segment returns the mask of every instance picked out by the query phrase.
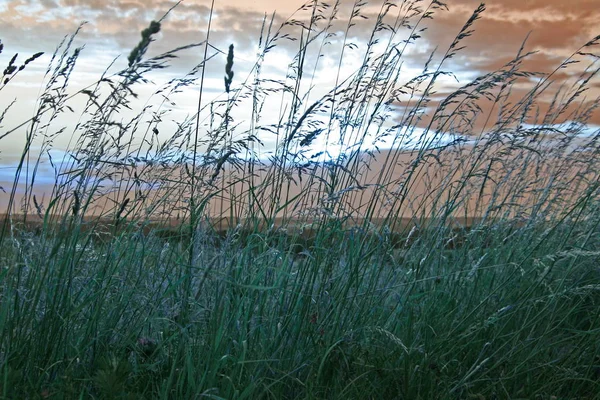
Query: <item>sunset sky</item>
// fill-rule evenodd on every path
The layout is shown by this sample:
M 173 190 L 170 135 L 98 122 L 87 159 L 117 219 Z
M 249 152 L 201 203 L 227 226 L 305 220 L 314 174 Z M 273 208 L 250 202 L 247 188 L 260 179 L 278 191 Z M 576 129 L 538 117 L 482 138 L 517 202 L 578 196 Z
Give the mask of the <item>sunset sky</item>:
M 0 125 L 0 135 L 30 117 L 51 55 L 64 36 L 73 33 L 82 21 L 88 21 L 75 40 L 75 46 L 86 45 L 71 79 L 72 88 L 79 89 L 95 81 L 115 57 L 120 56 L 111 72 L 126 67 L 127 55 L 140 39 L 140 33 L 151 21 L 159 18 L 176 3 L 170 0 L 1 0 L 0 5 L 0 38 L 4 46 L 0 64 L 4 68 L 14 53 L 19 53 L 17 64 L 38 51 L 46 54 L 30 65 L 0 93 L 0 112 L 15 98 L 16 103 Z M 599 34 L 600 8 L 597 0 L 489 0 L 482 18 L 474 24 L 475 33 L 462 44 L 468 46 L 445 66 L 456 74 L 460 83 L 448 78 L 438 90 L 438 96 L 442 96 L 478 76 L 494 70 L 515 56 L 527 34 L 531 33 L 525 50 L 538 52 L 523 65 L 528 71 L 549 72 L 582 45 Z M 266 14 L 270 18 L 275 11 L 274 27 L 278 27 L 289 18 L 306 19 L 309 13 L 296 11 L 304 2 L 294 0 L 216 0 L 210 41 L 212 45 L 225 52 L 231 43 L 235 44 L 234 86 L 247 77 L 256 58 L 260 29 Z M 420 40 L 406 53 L 404 69 L 408 78 L 421 71 L 429 55 L 436 47 L 443 53 L 480 2 L 476 0 L 447 0 L 449 11 L 440 10 L 425 25 L 427 29 Z M 149 52 L 151 56 L 185 44 L 200 42 L 205 39 L 210 5 L 210 0 L 184 0 L 167 17 Z M 298 42 L 281 42 L 264 64 L 266 73 L 282 79 L 293 56 L 297 52 Z M 223 82 L 224 54 L 217 54 L 206 70 L 206 102 L 224 96 Z M 312 77 L 316 90 L 332 87 L 339 49 L 333 46 L 331 52 L 325 52 Z M 369 19 L 360 19 L 350 33 L 350 38 L 358 46 L 357 55 L 370 33 L 382 1 L 369 1 L 362 11 Z M 164 74 L 164 81 L 174 76 L 182 76 L 201 60 L 202 48 L 185 52 Z M 16 133 L 0 142 L 0 165 L 9 177 L 8 162 L 20 151 L 22 134 Z M 198 93 L 189 91 L 182 95 L 176 113 L 183 117 L 194 112 Z M 335 28 L 341 38 L 354 0 L 342 0 Z M 346 51 L 341 76 L 348 76 L 360 66 L 361 58 L 350 51 Z M 583 70 L 590 62 L 572 66 L 568 71 L 557 73 L 556 80 L 566 79 Z M 597 79 L 589 84 L 588 99 L 600 96 L 600 83 Z M 590 120 L 592 128 L 600 126 L 600 113 L 595 113 Z M 402 1 L 391 1 L 400 5 Z

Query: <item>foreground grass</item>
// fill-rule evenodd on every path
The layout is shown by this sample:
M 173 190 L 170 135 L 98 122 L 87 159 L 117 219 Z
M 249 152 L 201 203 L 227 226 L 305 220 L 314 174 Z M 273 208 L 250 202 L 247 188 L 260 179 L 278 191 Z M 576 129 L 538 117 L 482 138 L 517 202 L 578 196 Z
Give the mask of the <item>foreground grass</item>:
M 320 398 L 591 398 L 599 391 L 600 363 L 600 272 L 597 265 L 600 232 L 597 219 L 575 224 L 477 227 L 465 233 L 460 246 L 447 247 L 453 231 L 424 230 L 407 242 L 394 245 L 383 236 L 324 227 L 300 254 L 290 250 L 295 237 L 276 232 L 231 234 L 224 239 L 206 237 L 198 246 L 188 313 L 181 308 L 185 289 L 186 251 L 180 242 L 163 240 L 152 234 L 123 234 L 103 244 L 94 244 L 91 233 L 60 238 L 23 232 L 22 238 L 2 243 L 2 342 L 4 346 L 1 387 L 4 398 L 46 397 L 57 398 L 93 397 L 102 398 Z
M 448 7 L 440 1 L 385 2 L 375 17 L 366 11 L 367 1 L 356 1 L 340 26 L 341 1 L 330 4 L 310 0 L 279 26 L 265 17 L 258 43 L 258 57 L 244 81 L 234 74 L 234 46 L 223 52 L 207 42 L 185 46 L 147 59 L 146 54 L 165 17 L 150 24 L 122 70 L 73 93 L 68 86 L 82 48 L 72 48 L 76 35 L 64 39 L 52 59 L 31 119 L 0 133 L 0 141 L 20 132 L 25 139 L 12 186 L 0 189 L 9 203 L 0 226 L 0 397 L 5 398 L 101 398 L 330 399 L 594 398 L 600 391 L 599 314 L 600 132 L 587 126 L 600 101 L 582 97 L 598 76 L 597 35 L 547 75 L 522 70 L 525 43 L 512 60 L 439 99 L 439 79 L 455 75 L 444 68 L 457 55 L 486 7 L 478 6 L 441 58 L 432 53 L 419 75 L 404 78 L 404 54 L 421 36 L 425 23 Z M 203 46 L 205 56 L 188 74 L 156 87 L 151 78 L 180 52 Z M 283 77 L 262 76 L 270 51 L 295 39 L 299 47 Z M 225 65 L 225 90 L 220 99 L 203 99 L 204 67 L 216 57 Z M 199 88 L 197 113 L 183 121 L 168 121 L 180 91 Z M 338 61 L 334 86 L 313 94 L 313 73 L 322 69 L 321 54 Z M 38 52 L 17 68 L 15 55 L 8 63 L 0 91 L 42 54 Z M 372 21 L 372 34 L 366 43 L 350 43 L 359 20 Z M 51 189 L 40 190 L 38 170 L 46 163 L 55 175 Z M 350 76 L 341 76 L 348 51 L 364 61 Z M 83 107 L 78 124 L 70 129 L 60 117 Z M 210 222 L 224 218 L 230 229 L 217 233 Z M 54 145 L 65 135 L 69 145 L 53 158 Z M 154 90 L 149 99 L 139 99 L 136 91 L 142 86 Z M 568 81 L 554 83 L 557 71 L 570 72 Z M 250 114 L 249 123 L 237 119 L 240 109 Z M 341 151 L 339 157 L 327 153 L 330 145 Z M 8 103 L 0 118 L 13 111 Z M 275 149 L 262 145 L 266 137 Z M 390 152 L 375 151 L 385 144 Z

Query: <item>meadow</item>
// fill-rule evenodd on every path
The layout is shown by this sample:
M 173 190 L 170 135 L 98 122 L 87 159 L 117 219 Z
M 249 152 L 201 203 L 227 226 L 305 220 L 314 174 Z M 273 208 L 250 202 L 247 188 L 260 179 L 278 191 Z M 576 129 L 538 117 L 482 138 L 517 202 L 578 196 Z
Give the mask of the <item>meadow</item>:
M 428 55 L 421 72 L 408 78 L 403 69 L 406 57 L 447 5 L 440 1 L 384 1 L 378 16 L 364 14 L 369 1 L 356 1 L 346 21 L 340 18 L 341 3 L 310 0 L 284 23 L 266 15 L 250 74 L 238 77 L 235 49 L 212 46 L 210 18 L 205 41 L 153 55 L 152 47 L 177 7 L 147 26 L 122 71 L 107 70 L 93 85 L 71 90 L 82 48 L 76 46 L 79 31 L 65 38 L 53 55 L 31 115 L 15 127 L 3 126 L 13 104 L 0 104 L 0 145 L 17 135 L 26 139 L 11 182 L 0 190 L 6 208 L 0 222 L 0 399 L 143 398 L 188 399 L 593 399 L 600 390 L 600 130 L 589 123 L 600 102 L 586 94 L 598 81 L 600 36 L 590 39 L 548 74 L 528 70 L 527 42 L 515 43 L 515 56 L 495 70 L 444 93 L 440 82 L 456 77 L 449 68 L 476 30 L 486 6 L 476 8 L 447 48 Z M 313 83 L 323 55 L 337 45 L 338 63 L 334 69 L 335 83 L 317 96 Z M 264 77 L 266 60 L 281 46 L 297 48 L 281 78 Z M 193 50 L 199 59 L 186 75 L 155 84 L 181 53 Z M 38 53 L 21 63 L 13 56 L 3 71 L 0 93 L 42 56 Z M 182 120 L 169 120 L 184 89 L 197 92 L 195 112 Z M 222 67 L 224 85 L 220 97 L 204 90 L 208 63 Z M 354 28 L 371 26 L 365 43 L 353 43 Z M 347 76 L 346 60 L 359 54 L 360 67 Z M 7 56 L 11 43 L 1 43 L 0 57 Z M 56 143 L 69 143 L 54 158 Z M 42 171 L 50 171 L 51 183 L 41 179 Z M 151 90 L 150 98 L 141 98 L 139 90 Z M 73 127 L 64 121 L 77 114 Z

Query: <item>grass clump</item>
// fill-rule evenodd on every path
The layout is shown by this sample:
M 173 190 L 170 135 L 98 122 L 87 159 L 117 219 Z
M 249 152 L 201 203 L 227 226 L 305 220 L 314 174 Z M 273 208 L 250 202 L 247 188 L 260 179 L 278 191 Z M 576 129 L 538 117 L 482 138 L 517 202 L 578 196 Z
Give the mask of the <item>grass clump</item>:
M 276 18 L 264 20 L 257 61 L 246 78 L 234 78 L 233 44 L 225 53 L 206 40 L 147 58 L 148 50 L 164 19 L 149 25 L 122 72 L 104 74 L 94 85 L 72 93 L 68 85 L 82 49 L 72 47 L 77 34 L 65 39 L 54 56 L 32 119 L 0 135 L 0 140 L 24 130 L 26 141 L 17 166 L 0 232 L 0 392 L 2 398 L 391 398 L 421 399 L 504 398 L 594 398 L 600 390 L 600 309 L 598 131 L 590 133 L 588 122 L 599 101 L 578 101 L 597 76 L 597 37 L 580 48 L 554 72 L 591 59 L 591 64 L 568 86 L 555 87 L 552 76 L 524 71 L 525 45 L 503 66 L 436 100 L 440 80 L 453 74 L 445 69 L 471 35 L 486 7 L 478 6 L 441 58 L 432 53 L 421 73 L 403 80 L 402 67 L 407 49 L 418 41 L 426 23 L 448 7 L 442 2 L 385 2 L 371 24 L 372 34 L 362 45 L 350 42 L 357 24 L 366 17 L 367 2 L 356 2 L 340 30 L 342 4 L 310 1 L 277 27 Z M 202 86 L 208 61 L 225 64 L 224 96 L 208 101 L 201 88 L 196 113 L 172 126 L 165 122 L 181 90 Z M 204 58 L 185 75 L 156 88 L 150 77 L 182 52 L 203 47 Z M 322 53 L 336 43 L 341 44 L 334 86 L 317 95 L 312 91 Z M 284 78 L 262 77 L 269 54 L 289 42 L 299 46 Z M 59 124 L 71 101 L 82 106 L 80 122 L 70 131 Z M 55 177 L 46 204 L 36 177 L 47 162 Z M 362 51 L 362 65 L 344 77 L 345 53 Z M 60 161 L 50 153 L 60 135 L 69 135 L 69 145 Z M 156 89 L 150 100 L 138 109 L 139 87 Z M 264 119 L 273 98 L 281 99 L 273 121 Z M 275 148 L 265 159 L 265 134 L 272 134 Z M 514 98 L 516 85 L 529 85 L 525 96 Z M 538 111 L 550 92 L 551 105 L 544 116 Z M 239 108 L 245 109 L 251 120 L 239 121 Z M 14 77 L 14 57 L 4 74 Z

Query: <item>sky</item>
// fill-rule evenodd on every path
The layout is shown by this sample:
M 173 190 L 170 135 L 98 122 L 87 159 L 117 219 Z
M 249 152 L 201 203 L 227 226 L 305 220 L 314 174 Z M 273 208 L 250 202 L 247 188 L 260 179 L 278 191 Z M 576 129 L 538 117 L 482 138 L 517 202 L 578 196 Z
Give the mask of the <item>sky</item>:
M 116 57 L 111 72 L 125 67 L 128 54 L 140 40 L 140 32 L 152 21 L 160 18 L 177 3 L 172 0 L 0 0 L 0 39 L 5 47 L 0 57 L 0 66 L 4 67 L 15 53 L 19 54 L 17 64 L 37 52 L 44 51 L 44 55 L 33 62 L 0 92 L 0 111 L 17 100 L 0 124 L 0 136 L 29 118 L 43 83 L 43 77 L 52 54 L 62 39 L 74 32 L 82 22 L 86 22 L 75 39 L 75 46 L 84 46 L 71 81 L 73 89 L 82 88 L 96 80 Z M 596 0 L 491 0 L 486 3 L 486 10 L 474 26 L 475 33 L 463 41 L 464 49 L 445 65 L 460 82 L 448 77 L 442 79 L 437 95 L 438 100 L 476 77 L 494 70 L 514 57 L 529 33 L 525 50 L 538 52 L 525 61 L 524 68 L 530 71 L 549 73 L 582 45 L 599 34 L 600 8 Z M 205 101 L 224 99 L 223 72 L 228 45 L 235 44 L 234 87 L 249 75 L 256 58 L 261 27 L 266 16 L 276 28 L 289 19 L 306 20 L 311 12 L 299 10 L 304 2 L 293 0 L 215 0 L 210 42 L 221 53 L 211 50 L 215 57 L 206 65 Z M 404 58 L 403 75 L 407 80 L 421 71 L 431 52 L 437 48 L 438 54 L 443 53 L 480 2 L 476 0 L 447 0 L 448 10 L 437 10 L 433 20 L 426 21 L 427 29 L 417 43 L 409 48 Z M 207 0 L 183 0 L 163 21 L 161 30 L 148 54 L 155 55 L 178 46 L 201 42 L 205 39 L 211 2 Z M 345 28 L 354 0 L 341 0 L 338 18 L 333 27 L 332 47 L 324 52 L 312 76 L 315 99 L 333 85 L 340 45 L 336 47 Z M 358 20 L 348 36 L 358 49 L 345 51 L 341 76 L 350 76 L 361 64 L 360 50 L 365 45 L 383 1 L 365 1 L 361 13 L 368 18 Z M 288 72 L 287 68 L 298 48 L 298 42 L 281 41 L 265 61 L 265 76 L 281 79 Z M 165 82 L 171 77 L 183 75 L 201 60 L 203 48 L 195 48 L 182 53 L 169 69 L 153 77 L 156 82 Z M 0 141 L 0 173 L 9 174 L 10 160 L 20 153 L 24 135 L 22 131 L 16 131 Z M 194 112 L 198 92 L 190 90 L 178 96 L 178 105 L 173 108 L 173 118 L 182 118 Z M 555 77 L 559 82 L 574 78 L 587 64 L 583 63 L 558 72 Z M 596 79 L 589 84 L 587 97 L 592 99 L 600 96 L 600 81 Z M 591 127 L 600 126 L 600 113 L 596 112 L 590 118 Z M 289 25 L 284 31 L 297 36 L 299 30 Z M 317 53 L 311 53 L 307 65 L 315 65 Z M 273 139 L 265 138 L 266 147 L 275 145 Z M 400 6 L 404 3 L 399 0 L 388 0 Z M 66 146 L 66 142 L 57 142 L 57 148 Z M 146 97 L 152 93 L 141 90 Z

